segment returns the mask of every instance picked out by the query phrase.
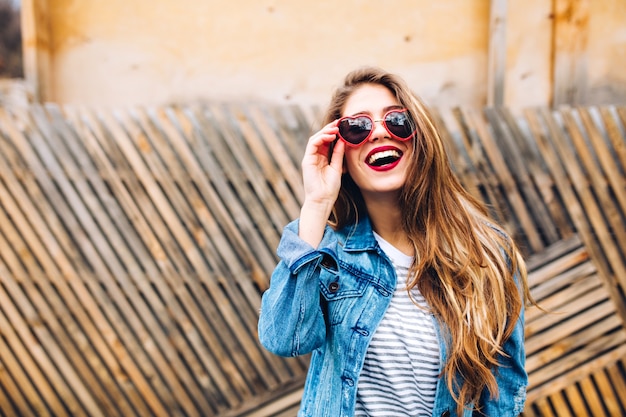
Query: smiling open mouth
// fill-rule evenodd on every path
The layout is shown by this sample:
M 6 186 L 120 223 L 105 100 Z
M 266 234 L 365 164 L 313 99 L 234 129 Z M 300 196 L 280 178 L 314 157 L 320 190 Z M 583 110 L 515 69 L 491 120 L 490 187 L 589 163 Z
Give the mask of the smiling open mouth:
M 396 149 L 390 149 L 374 153 L 368 156 L 366 163 L 371 166 L 376 167 L 381 167 L 387 165 L 392 164 L 399 160 L 402 156 L 402 152 Z

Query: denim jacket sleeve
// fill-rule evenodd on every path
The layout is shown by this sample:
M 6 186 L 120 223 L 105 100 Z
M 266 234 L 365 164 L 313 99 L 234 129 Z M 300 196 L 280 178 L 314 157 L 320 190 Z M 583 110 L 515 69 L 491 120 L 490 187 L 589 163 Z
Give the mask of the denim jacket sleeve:
M 318 249 L 315 249 L 298 237 L 299 219 L 286 226 L 277 249 L 277 254 L 280 260 L 271 277 L 270 288 L 262 295 L 261 310 L 258 326 L 259 340 L 268 351 L 281 356 L 296 356 L 309 353 L 323 344 L 326 337 L 326 326 L 320 303 L 319 273 L 321 260 L 326 256 L 331 256 L 336 263 L 335 249 L 337 241 L 333 230 L 327 226 Z

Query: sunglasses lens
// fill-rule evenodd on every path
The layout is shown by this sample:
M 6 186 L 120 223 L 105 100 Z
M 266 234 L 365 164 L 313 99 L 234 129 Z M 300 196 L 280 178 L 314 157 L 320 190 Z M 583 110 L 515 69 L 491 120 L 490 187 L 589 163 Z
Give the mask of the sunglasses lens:
M 384 121 L 385 125 L 389 132 L 401 139 L 408 139 L 413 135 L 414 131 L 414 126 L 409 117 L 408 113 L 405 109 L 404 111 L 395 111 L 389 112 L 386 116 Z
M 340 120 L 338 125 L 339 131 L 339 135 L 347 142 L 353 145 L 358 145 L 367 139 L 372 130 L 372 121 L 367 117 L 359 116 L 357 117 L 347 117 Z

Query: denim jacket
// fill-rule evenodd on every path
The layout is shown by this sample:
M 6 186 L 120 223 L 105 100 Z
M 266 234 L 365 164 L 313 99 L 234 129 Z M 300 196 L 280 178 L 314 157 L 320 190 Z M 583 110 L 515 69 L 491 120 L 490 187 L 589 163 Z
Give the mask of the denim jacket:
M 260 343 L 269 351 L 279 356 L 295 356 L 312 353 L 299 413 L 300 417 L 348 417 L 354 414 L 358 379 L 370 340 L 389 305 L 396 286 L 396 274 L 393 266 L 376 241 L 368 219 L 364 219 L 337 232 L 327 226 L 320 244 L 316 250 L 298 237 L 298 219 L 286 226 L 277 250 L 280 261 L 272 275 L 269 289 L 263 294 L 260 318 L 258 326 Z M 525 367 L 523 311 L 512 335 L 503 346 L 507 355 L 500 358 L 501 367 L 494 371 L 499 389 L 499 396 L 492 399 L 487 391 L 481 398 L 481 415 L 501 417 L 516 416 L 523 411 L 526 394 L 527 376 Z M 456 416 L 456 405 L 444 379 L 440 378 L 437 385 L 433 416 Z M 440 342 L 440 356 L 444 364 L 446 359 L 444 338 L 445 332 L 433 315 Z M 463 416 L 472 416 L 472 410 L 467 410 Z

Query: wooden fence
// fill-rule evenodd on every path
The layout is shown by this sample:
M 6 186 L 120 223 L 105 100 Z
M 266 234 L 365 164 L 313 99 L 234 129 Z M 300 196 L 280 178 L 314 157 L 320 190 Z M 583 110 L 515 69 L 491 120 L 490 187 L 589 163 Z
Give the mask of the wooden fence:
M 172 107 L 101 110 L 49 105 L 0 109 L 0 411 L 3 415 L 106 416 L 295 416 L 307 365 L 306 358 L 281 359 L 259 347 L 256 330 L 260 298 L 276 261 L 275 251 L 283 225 L 298 215 L 302 192 L 299 164 L 303 146 L 318 118 L 316 109 L 235 103 L 212 103 Z M 530 378 L 526 416 L 626 415 L 626 107 L 530 109 L 517 118 L 504 109 L 437 111 L 456 173 L 470 191 L 488 203 L 495 214 L 515 236 L 528 255 L 532 293 L 550 314 L 532 308 L 527 311 L 527 366 Z

